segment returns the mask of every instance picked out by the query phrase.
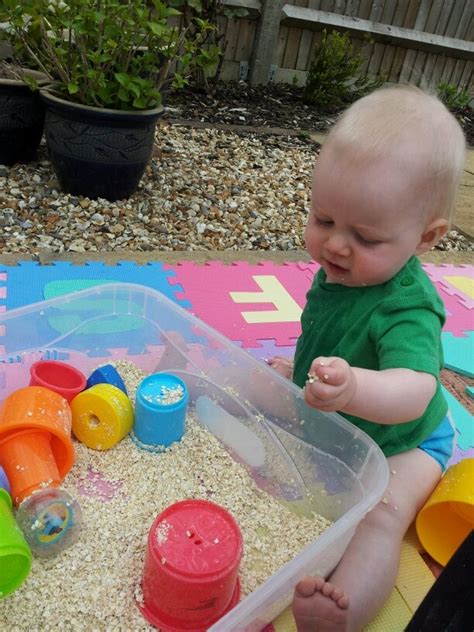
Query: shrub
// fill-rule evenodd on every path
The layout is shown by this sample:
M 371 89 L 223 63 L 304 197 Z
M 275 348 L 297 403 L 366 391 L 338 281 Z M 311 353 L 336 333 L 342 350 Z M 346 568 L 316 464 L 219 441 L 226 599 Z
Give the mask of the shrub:
M 303 98 L 306 103 L 328 109 L 338 108 L 345 104 L 353 101 L 370 92 L 382 84 L 382 79 L 373 80 L 366 74 L 361 74 L 363 59 L 360 55 L 355 55 L 348 33 L 341 33 L 334 31 L 328 34 L 324 29 L 322 39 L 315 50 L 303 94 Z
M 472 100 L 472 98 L 466 88 L 458 88 L 452 84 L 444 83 L 440 83 L 437 87 L 437 92 L 439 97 L 450 110 L 461 110 L 468 107 L 472 109 L 470 104 Z

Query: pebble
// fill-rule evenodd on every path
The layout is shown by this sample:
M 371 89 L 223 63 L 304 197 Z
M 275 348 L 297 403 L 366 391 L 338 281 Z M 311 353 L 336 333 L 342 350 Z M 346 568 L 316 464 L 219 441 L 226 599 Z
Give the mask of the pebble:
M 306 138 L 258 134 L 211 129 L 195 129 L 163 122 L 157 129 L 154 153 L 136 192 L 130 199 L 113 202 L 102 199 L 94 200 L 61 192 L 44 144 L 40 147 L 39 161 L 0 168 L 0 252 L 5 253 L 27 253 L 34 256 L 47 249 L 50 253 L 101 251 L 136 251 L 211 250 L 304 250 L 303 234 L 310 203 L 311 174 L 319 146 Z M 472 241 L 452 230 L 438 247 L 444 250 L 474 250 Z

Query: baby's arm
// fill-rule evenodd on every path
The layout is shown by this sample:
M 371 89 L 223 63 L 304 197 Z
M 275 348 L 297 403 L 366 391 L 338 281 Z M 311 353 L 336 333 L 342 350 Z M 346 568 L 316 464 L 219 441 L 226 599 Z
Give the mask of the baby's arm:
M 320 357 L 313 361 L 310 372 L 310 377 L 305 387 L 305 400 L 311 406 L 324 411 L 341 411 L 371 421 L 383 424 L 394 424 L 407 422 L 418 418 L 424 413 L 436 390 L 436 379 L 430 374 L 402 368 L 389 369 L 378 371 L 351 367 L 345 360 L 335 357 L 326 358 Z

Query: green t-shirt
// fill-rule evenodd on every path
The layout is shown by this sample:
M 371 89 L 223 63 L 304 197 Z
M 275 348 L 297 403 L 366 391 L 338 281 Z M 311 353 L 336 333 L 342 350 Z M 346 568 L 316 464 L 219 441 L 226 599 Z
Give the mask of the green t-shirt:
M 340 413 L 374 439 L 387 457 L 419 446 L 442 421 L 447 412 L 447 404 L 441 391 L 439 373 L 443 365 L 443 355 L 440 336 L 445 317 L 443 303 L 416 257 L 412 257 L 397 275 L 383 284 L 365 287 L 350 287 L 326 282 L 326 274 L 320 268 L 307 295 L 307 302 L 301 318 L 302 333 L 297 342 L 293 380 L 299 387 L 304 387 L 312 361 L 319 356 L 337 356 L 346 360 L 351 366 L 374 370 L 405 368 L 430 374 L 437 378 L 437 389 L 424 414 L 416 420 L 393 425 L 379 424 L 344 413 Z

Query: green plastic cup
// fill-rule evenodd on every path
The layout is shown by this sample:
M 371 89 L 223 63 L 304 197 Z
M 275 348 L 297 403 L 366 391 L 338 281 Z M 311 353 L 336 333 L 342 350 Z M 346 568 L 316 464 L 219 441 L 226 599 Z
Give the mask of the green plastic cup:
M 0 488 L 0 599 L 14 592 L 24 581 L 28 575 L 31 567 L 32 555 L 29 547 L 21 531 L 14 518 L 12 511 L 12 501 L 10 495 L 2 488 Z

